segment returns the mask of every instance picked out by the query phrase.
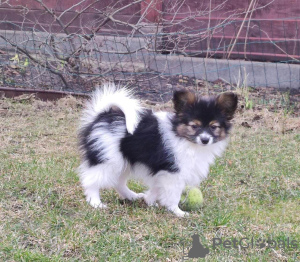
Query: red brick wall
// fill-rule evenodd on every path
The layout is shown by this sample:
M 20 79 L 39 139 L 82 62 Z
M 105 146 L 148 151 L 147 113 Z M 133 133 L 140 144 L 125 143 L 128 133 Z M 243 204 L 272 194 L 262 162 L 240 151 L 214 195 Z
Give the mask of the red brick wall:
M 270 0 L 259 0 L 256 7 L 258 9 L 251 14 L 251 23 L 246 22 L 239 35 L 236 43 L 231 52 L 231 58 L 266 60 L 272 61 L 298 59 L 300 58 L 300 0 L 276 0 L 270 4 Z M 230 15 L 234 16 L 234 21 L 226 21 L 225 25 L 217 30 L 211 31 L 210 40 L 198 38 L 194 41 L 183 36 L 180 45 L 190 44 L 186 51 L 195 55 L 202 56 L 227 57 L 236 36 L 240 28 L 247 9 L 251 0 L 228 0 L 221 9 L 211 13 L 210 22 L 210 28 L 219 24 Z M 62 32 L 62 27 L 34 0 L 10 0 L 11 6 L 0 5 L 0 20 L 8 20 L 15 24 L 43 31 Z M 67 30 L 71 32 L 82 33 L 90 33 L 89 28 L 96 28 L 98 23 L 91 23 L 97 20 L 99 24 L 103 20 L 103 16 L 95 11 L 111 7 L 120 7 L 132 3 L 132 0 L 102 0 L 86 9 L 84 13 L 74 20 Z M 174 1 L 166 0 L 156 0 L 155 9 L 161 9 L 164 28 L 164 32 L 169 33 L 181 31 L 195 33 L 208 27 L 209 20 L 207 12 L 180 25 L 168 26 L 168 21 L 174 18 L 172 11 Z M 209 10 L 209 0 L 186 0 L 174 20 L 177 21 L 200 10 Z M 134 23 L 140 19 L 140 13 L 146 9 L 150 0 L 146 0 L 142 3 L 134 5 L 129 8 L 125 9 L 116 16 L 117 19 Z M 75 0 L 46 0 L 47 7 L 55 12 L 57 16 L 79 1 Z M 62 21 L 65 25 L 76 16 L 77 12 L 86 8 L 91 4 L 93 0 L 87 0 L 86 2 L 71 9 L 62 17 Z M 109 22 L 99 33 L 107 32 L 125 34 L 129 28 Z M 146 19 L 152 22 L 159 21 L 161 13 L 150 8 Z M 11 24 L 1 23 L 0 28 L 18 30 L 19 28 Z M 223 3 L 223 0 L 212 0 L 212 9 Z M 28 10 L 25 21 L 23 18 L 24 14 L 20 6 L 26 6 Z M 167 47 L 172 48 L 172 44 L 165 43 Z M 208 54 L 201 51 L 211 49 Z M 274 41 L 273 45 L 270 40 Z
M 272 4 L 270 0 L 259 0 L 255 6 L 257 10 L 252 12 L 251 16 L 249 12 L 245 23 L 241 30 L 231 53 L 230 58 L 238 58 L 273 61 L 300 59 L 300 0 L 275 0 Z M 200 56 L 227 57 L 235 38 L 239 31 L 245 16 L 245 12 L 250 4 L 251 0 L 228 0 L 220 10 L 213 11 L 209 21 L 207 13 L 183 24 L 170 27 L 165 27 L 165 32 L 177 32 L 179 31 L 195 33 L 208 27 L 209 22 L 211 27 L 215 27 L 231 15 L 234 19 L 225 21 L 225 25 L 211 32 L 210 41 L 207 38 L 202 41 L 195 41 L 183 38 L 182 45 L 189 41 L 189 51 Z M 209 1 L 203 1 L 189 0 L 182 7 L 179 15 L 175 16 L 178 20 L 184 18 L 184 13 L 189 13 L 193 14 L 194 10 L 209 10 Z M 164 19 L 170 21 L 173 17 L 172 13 L 167 12 L 173 7 L 166 5 L 164 8 Z M 212 4 L 211 9 L 216 9 L 218 5 L 222 4 L 224 0 L 212 0 Z M 200 54 L 201 50 L 205 50 L 209 47 L 212 51 L 208 54 Z M 252 22 L 248 23 L 250 17 Z
M 90 33 L 88 29 L 97 27 L 97 23 L 90 23 L 93 21 L 101 22 L 104 16 L 100 14 L 97 10 L 102 10 L 106 8 L 118 8 L 132 3 L 132 0 L 120 0 L 116 1 L 112 0 L 102 0 L 91 6 L 90 5 L 95 0 L 88 0 L 81 4 L 72 8 L 71 7 L 81 1 L 77 0 L 44 0 L 47 6 L 50 10 L 54 10 L 55 14 L 58 16 L 67 9 L 71 9 L 63 15 L 61 20 L 65 25 L 76 16 L 79 11 L 86 10 L 78 17 L 76 18 L 68 28 L 69 32 L 84 33 Z M 3 20 L 7 20 L 18 25 L 22 25 L 29 28 L 35 27 L 35 29 L 43 31 L 45 30 L 53 32 L 63 32 L 61 27 L 49 13 L 47 13 L 41 5 L 35 1 L 31 0 L 10 0 L 10 6 L 2 4 L 0 8 L 0 15 Z M 120 12 L 116 17 L 117 19 L 134 23 L 139 18 L 141 6 L 140 5 L 134 5 Z M 109 23 L 105 26 L 105 30 L 113 31 L 115 29 L 113 23 Z M 5 25 L 1 24 L 1 29 L 16 29 L 18 28 L 11 25 Z M 22 6 L 28 7 L 28 12 L 24 21 L 23 17 L 24 15 Z M 122 32 L 126 27 L 119 26 L 118 29 Z

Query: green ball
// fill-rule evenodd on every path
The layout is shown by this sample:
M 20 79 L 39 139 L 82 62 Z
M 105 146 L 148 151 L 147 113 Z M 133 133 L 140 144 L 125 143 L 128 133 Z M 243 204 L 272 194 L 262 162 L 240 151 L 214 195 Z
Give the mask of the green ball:
M 183 193 L 181 197 L 180 206 L 183 210 L 187 211 L 191 211 L 199 209 L 202 206 L 203 202 L 203 196 L 201 190 L 198 188 L 195 187 L 191 188 L 187 188 Z

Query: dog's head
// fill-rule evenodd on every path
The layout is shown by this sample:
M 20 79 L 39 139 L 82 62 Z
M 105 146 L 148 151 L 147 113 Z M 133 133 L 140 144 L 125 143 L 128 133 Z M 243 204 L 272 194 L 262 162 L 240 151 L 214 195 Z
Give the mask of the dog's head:
M 174 92 L 173 100 L 176 116 L 173 122 L 173 130 L 178 136 L 186 139 L 196 144 L 207 145 L 215 143 L 224 139 L 227 137 L 231 126 L 230 121 L 233 117 L 237 107 L 238 100 L 237 95 L 231 92 L 223 93 L 217 96 L 205 97 L 198 97 L 192 92 L 185 90 L 179 90 Z

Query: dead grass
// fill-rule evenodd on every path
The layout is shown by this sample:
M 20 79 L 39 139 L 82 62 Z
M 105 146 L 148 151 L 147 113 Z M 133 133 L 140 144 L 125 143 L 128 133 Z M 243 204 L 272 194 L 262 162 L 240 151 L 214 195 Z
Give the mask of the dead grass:
M 82 101 L 69 97 L 53 103 L 38 101 L 34 99 L 0 100 L 0 172 L 1 176 L 0 191 L 0 237 L 0 257 L 5 261 L 179 261 L 182 256 L 182 241 L 187 247 L 191 247 L 191 235 L 198 232 L 202 243 L 211 249 L 206 261 L 299 261 L 300 247 L 299 207 L 300 203 L 300 133 L 299 118 L 294 117 L 283 111 L 274 113 L 267 110 L 240 110 L 237 115 L 230 145 L 227 152 L 212 168 L 208 179 L 201 184 L 201 189 L 204 195 L 205 203 L 204 207 L 187 218 L 178 219 L 161 208 L 147 208 L 142 201 L 133 203 L 120 201 L 114 191 L 106 191 L 103 197 L 110 207 L 105 211 L 94 210 L 86 204 L 81 189 L 75 170 L 80 162 L 77 150 L 76 132 Z M 247 237 L 281 239 L 291 238 L 299 242 L 298 248 L 272 248 L 226 249 L 221 247 L 214 250 L 211 246 L 213 237 L 221 237 L 227 239 Z M 142 191 L 143 187 L 134 181 L 129 185 L 137 191 Z M 165 105 L 149 105 L 158 109 L 169 108 L 170 104 Z

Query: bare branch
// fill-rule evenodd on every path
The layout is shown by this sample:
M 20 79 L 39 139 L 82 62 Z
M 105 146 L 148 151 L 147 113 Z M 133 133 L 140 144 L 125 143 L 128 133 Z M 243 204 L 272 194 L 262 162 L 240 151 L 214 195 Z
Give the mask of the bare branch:
M 93 2 L 87 6 L 75 15 L 65 26 L 65 28 L 68 28 L 79 16 L 94 5 L 99 2 L 101 1 L 99 0 L 97 0 Z M 75 6 L 70 7 L 72 8 Z
M 74 8 L 80 5 L 86 1 L 87 0 L 81 0 L 81 1 L 73 5 L 69 8 L 65 10 L 59 15 L 58 19 L 60 20 L 64 14 L 68 12 L 69 11 L 70 11 Z M 83 12 L 78 12 L 81 13 Z
M 39 65 L 47 69 L 52 73 L 59 76 L 67 88 L 69 87 L 69 86 L 63 75 L 59 72 L 55 70 L 52 69 L 47 63 L 48 62 L 42 62 L 36 59 L 26 50 L 25 50 L 17 45 L 18 44 L 13 43 L 5 37 L 2 35 L 0 35 L 0 39 L 1 38 L 14 47 L 20 52 L 26 55 L 30 60 Z
M 156 0 L 147 1 L 147 5 L 141 10 L 140 4 L 146 0 L 120 1 L 112 1 L 108 6 L 98 5 L 102 0 L 80 0 L 62 11 L 58 11 L 44 0 L 33 0 L 41 6 L 41 11 L 51 18 L 50 24 L 46 24 L 40 20 L 39 16 L 28 15 L 30 10 L 24 6 L 18 6 L 23 20 L 17 24 L 24 35 L 16 37 L 8 37 L 4 34 L 0 36 L 17 51 L 30 59 L 34 63 L 35 72 L 41 72 L 35 78 L 42 77 L 46 71 L 58 76 L 66 87 L 72 86 L 75 81 L 85 84 L 103 77 L 118 79 L 137 78 L 138 72 L 148 73 L 148 80 L 157 79 L 163 75 L 166 71 L 149 73 L 152 57 L 162 53 L 182 55 L 187 57 L 198 56 L 209 58 L 220 54 L 220 48 L 224 55 L 232 56 L 238 43 L 239 37 L 248 24 L 245 40 L 245 54 L 248 35 L 248 30 L 253 28 L 250 24 L 253 12 L 269 5 L 273 0 L 257 8 L 257 0 L 252 0 L 241 10 L 226 10 L 227 0 L 222 1 L 218 4 L 211 0 L 199 2 L 199 6 L 189 6 L 185 0 L 165 0 L 163 10 L 155 10 L 160 8 Z M 238 32 L 232 39 L 224 38 L 222 29 L 234 23 L 243 16 Z M 157 18 L 155 23 L 150 23 L 145 19 L 150 13 L 155 13 Z M 89 19 L 85 19 L 87 11 L 95 14 Z M 281 45 L 274 43 L 274 47 L 283 52 Z M 33 24 L 30 31 L 23 29 L 29 24 Z M 162 70 L 169 70 L 165 66 Z M 224 16 L 218 16 L 221 12 Z M 286 54 L 293 59 L 291 55 Z

